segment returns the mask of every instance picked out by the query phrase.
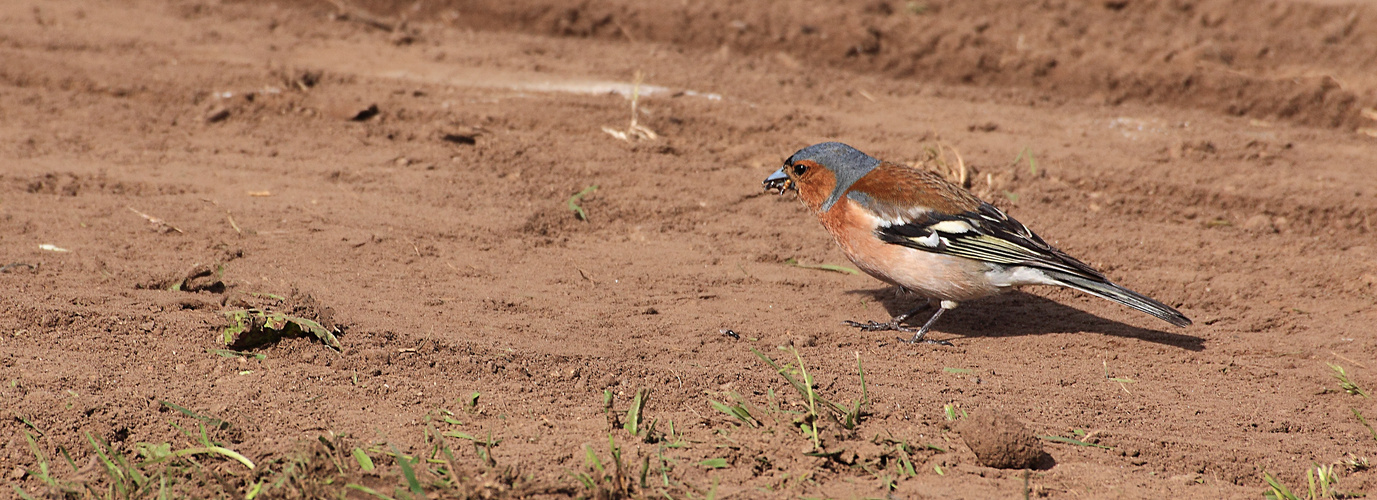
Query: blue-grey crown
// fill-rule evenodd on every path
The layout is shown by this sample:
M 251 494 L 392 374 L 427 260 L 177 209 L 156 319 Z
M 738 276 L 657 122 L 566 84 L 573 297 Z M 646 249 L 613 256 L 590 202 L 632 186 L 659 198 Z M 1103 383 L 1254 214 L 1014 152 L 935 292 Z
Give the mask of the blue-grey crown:
M 829 197 L 820 207 L 821 212 L 827 212 L 843 195 L 850 187 L 881 163 L 878 159 L 870 156 L 848 145 L 838 142 L 824 142 L 801 149 L 788 159 L 789 164 L 803 160 L 810 160 L 830 170 L 835 176 L 837 183 Z

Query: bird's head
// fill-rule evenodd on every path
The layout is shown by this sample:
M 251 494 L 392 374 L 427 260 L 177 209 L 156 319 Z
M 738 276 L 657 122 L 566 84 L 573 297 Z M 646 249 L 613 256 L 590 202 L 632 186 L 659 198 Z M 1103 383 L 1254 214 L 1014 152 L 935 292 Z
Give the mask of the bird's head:
M 792 190 L 798 193 L 801 200 L 816 212 L 822 213 L 828 211 L 846 192 L 853 184 L 879 165 L 880 161 L 845 144 L 834 142 L 827 142 L 810 146 L 800 150 L 785 161 L 783 166 L 764 180 L 764 189 L 777 190 L 779 194 Z

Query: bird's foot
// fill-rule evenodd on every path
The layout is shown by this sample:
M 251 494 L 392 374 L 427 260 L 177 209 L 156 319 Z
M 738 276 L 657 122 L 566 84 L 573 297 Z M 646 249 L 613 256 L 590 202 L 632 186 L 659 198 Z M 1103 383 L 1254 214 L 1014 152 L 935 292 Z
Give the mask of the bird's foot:
M 942 340 L 925 339 L 920 335 L 916 335 L 915 337 L 906 339 L 902 337 L 898 337 L 898 340 L 905 343 L 914 344 L 930 344 L 947 346 L 951 346 L 955 345 L 948 341 Z
M 938 345 L 953 346 L 949 341 L 925 339 L 926 329 L 915 329 L 903 326 L 897 322 L 880 323 L 872 320 L 865 323 L 853 321 L 844 321 L 843 324 L 854 327 L 866 332 L 887 331 L 894 331 L 906 333 L 912 333 L 915 335 L 909 338 L 897 337 L 901 342 L 913 344 L 920 344 L 925 343 Z
M 858 328 L 865 332 L 888 331 L 896 331 L 908 333 L 914 333 L 918 331 L 903 326 L 898 323 L 893 321 L 885 323 L 880 323 L 872 320 L 864 323 L 849 320 L 842 323 L 846 325 Z

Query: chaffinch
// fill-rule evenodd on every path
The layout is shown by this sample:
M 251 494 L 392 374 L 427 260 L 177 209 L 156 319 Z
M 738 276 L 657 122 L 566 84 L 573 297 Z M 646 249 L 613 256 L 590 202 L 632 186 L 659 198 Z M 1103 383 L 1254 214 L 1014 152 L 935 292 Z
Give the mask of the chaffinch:
M 1102 273 L 1055 248 L 1002 211 L 931 171 L 879 160 L 840 142 L 826 142 L 800 149 L 763 182 L 766 190 L 795 191 L 804 205 L 814 213 L 853 263 L 871 276 L 917 294 L 940 305 L 935 314 L 917 331 L 900 324 L 928 304 L 892 318 L 888 323 L 848 321 L 844 323 L 868 331 L 893 330 L 915 334 L 907 342 L 919 343 L 941 315 L 961 302 L 995 294 L 1014 285 L 1056 285 L 1079 290 L 1148 313 L 1177 326 L 1191 325 L 1191 320 L 1173 308 L 1109 281 Z

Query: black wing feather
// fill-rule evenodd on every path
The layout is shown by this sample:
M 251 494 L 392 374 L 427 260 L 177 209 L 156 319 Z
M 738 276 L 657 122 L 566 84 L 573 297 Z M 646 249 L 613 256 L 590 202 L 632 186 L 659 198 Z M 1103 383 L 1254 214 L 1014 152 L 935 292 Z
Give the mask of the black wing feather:
M 958 256 L 997 264 L 1025 266 L 1051 270 L 1101 281 L 1107 280 L 1102 274 L 1089 266 L 1051 246 L 1025 226 L 989 203 L 983 203 L 976 211 L 952 215 L 928 213 L 913 218 L 906 223 L 879 227 L 876 231 L 878 237 L 883 241 L 929 252 Z M 939 238 L 937 246 L 923 243 L 930 240 L 935 232 Z

